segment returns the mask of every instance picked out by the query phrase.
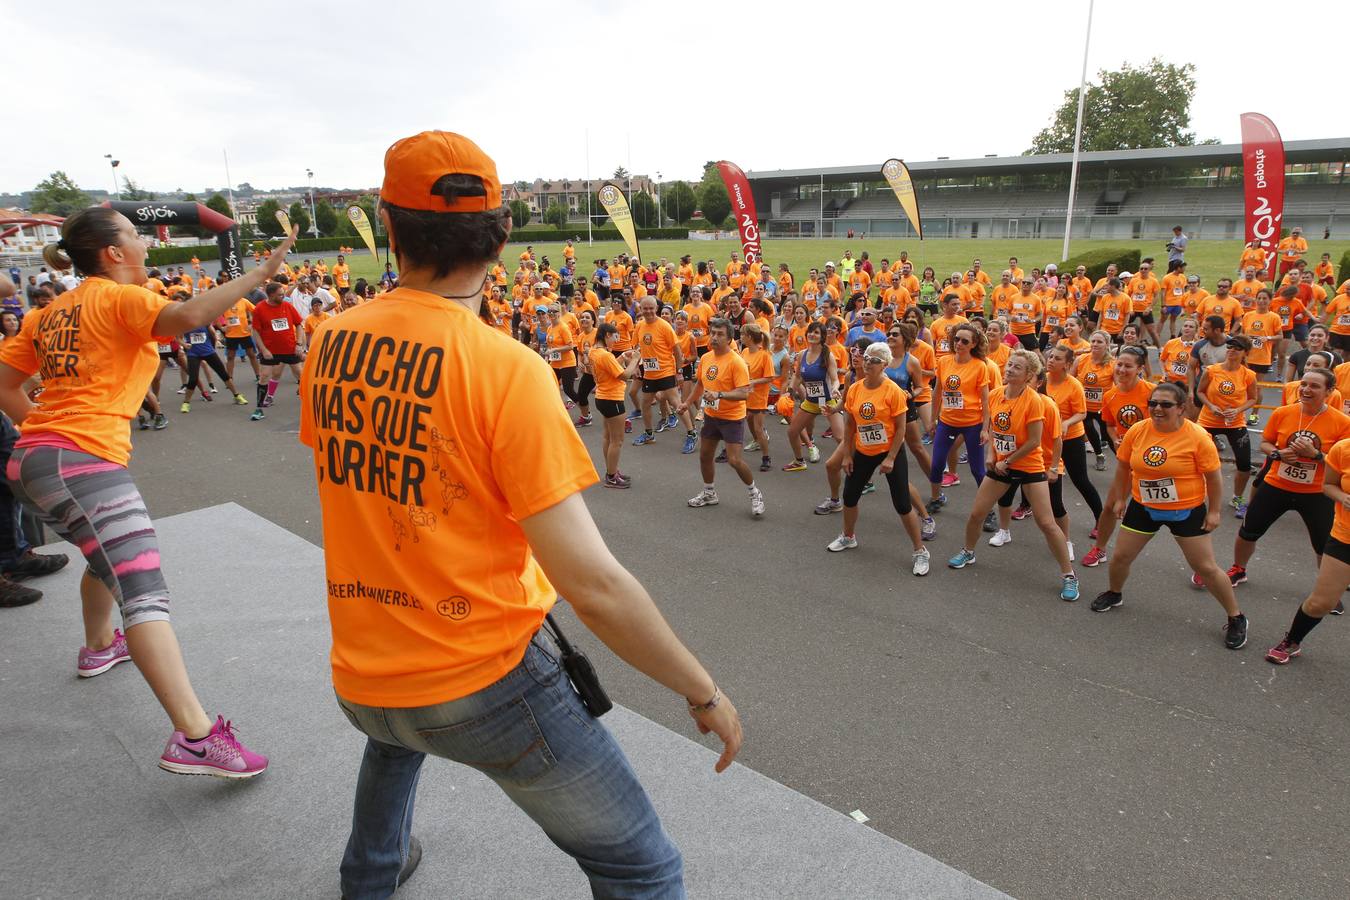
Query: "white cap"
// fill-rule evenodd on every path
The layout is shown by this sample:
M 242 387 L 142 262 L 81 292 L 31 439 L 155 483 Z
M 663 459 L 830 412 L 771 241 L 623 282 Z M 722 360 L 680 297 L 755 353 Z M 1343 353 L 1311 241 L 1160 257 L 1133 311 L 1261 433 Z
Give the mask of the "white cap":
M 825 264 L 826 267 L 836 267 L 836 263 L 832 261 L 827 261 Z
M 1046 272 L 1053 271 L 1057 271 L 1057 264 L 1051 263 L 1046 265 L 1045 270 Z
M 1123 271 L 1118 273 L 1116 277 L 1121 280 L 1127 279 L 1132 277 L 1132 273 L 1128 271 Z

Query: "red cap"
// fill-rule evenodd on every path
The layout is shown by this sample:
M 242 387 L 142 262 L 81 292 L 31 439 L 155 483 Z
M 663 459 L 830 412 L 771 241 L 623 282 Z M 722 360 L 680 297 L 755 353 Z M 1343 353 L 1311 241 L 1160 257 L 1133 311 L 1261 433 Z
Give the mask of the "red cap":
M 433 212 L 482 212 L 499 208 L 502 204 L 502 194 L 495 164 L 474 142 L 458 134 L 442 131 L 427 131 L 398 141 L 387 150 L 384 162 L 385 174 L 379 197 L 383 201 L 403 208 Z M 484 195 L 461 196 L 451 204 L 433 191 L 434 185 L 443 177 L 451 174 L 476 176 L 483 181 Z

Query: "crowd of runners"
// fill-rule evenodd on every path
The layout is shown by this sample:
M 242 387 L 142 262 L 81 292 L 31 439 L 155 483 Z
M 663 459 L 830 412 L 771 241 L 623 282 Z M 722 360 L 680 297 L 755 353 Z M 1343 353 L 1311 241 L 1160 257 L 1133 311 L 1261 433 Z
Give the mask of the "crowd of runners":
M 1013 542 L 1013 520 L 1033 519 L 1058 572 L 1057 593 L 1065 602 L 1080 599 L 1076 565 L 1109 567 L 1108 585 L 1089 604 L 1100 613 L 1120 605 L 1132 564 L 1159 529 L 1171 531 L 1198 589 L 1207 590 L 1225 610 L 1224 645 L 1235 650 L 1246 644 L 1248 623 L 1236 595 L 1257 543 L 1287 511 L 1301 516 L 1320 567 L 1317 586 L 1268 660 L 1285 664 L 1322 614 L 1343 612 L 1340 595 L 1350 582 L 1350 442 L 1350 405 L 1350 281 L 1337 286 L 1328 254 L 1310 263 L 1306 242 L 1296 228 L 1270 260 L 1256 244 L 1246 248 L 1229 276 L 1205 286 L 1177 253 L 1158 268 L 1147 258 L 1132 272 L 1024 268 L 1015 257 L 993 275 L 976 258 L 966 270 L 940 275 L 900 252 L 895 259 L 845 254 L 803 273 L 758 259 L 641 261 L 623 254 L 584 265 L 570 241 L 557 268 L 528 246 L 510 265 L 500 259 L 489 273 L 479 314 L 486 324 L 536 349 L 552 368 L 578 429 L 600 424 L 605 488 L 630 489 L 635 481 L 620 466 L 668 434 L 684 454 L 698 454 L 702 487 L 687 503 L 697 508 L 719 504 L 715 464 L 724 462 L 746 488 L 751 516 L 764 516 L 767 472 L 804 473 L 822 462 L 826 494 L 814 514 L 843 513 L 840 534 L 825 548 L 835 553 L 857 547 L 860 500 L 883 480 L 909 542 L 913 575 L 928 575 L 938 520 L 965 465 L 978 488 L 947 566 L 954 570 L 975 564 L 982 532 L 996 549 Z M 1225 510 L 1242 522 L 1226 569 L 1220 564 L 1210 537 Z M 1072 531 L 1064 498 L 1067 481 L 1092 514 Z M 1103 498 L 1088 468 L 1115 473 Z M 1219 453 L 1232 454 L 1232 475 L 1224 476 Z M 775 418 L 786 434 L 766 427 Z

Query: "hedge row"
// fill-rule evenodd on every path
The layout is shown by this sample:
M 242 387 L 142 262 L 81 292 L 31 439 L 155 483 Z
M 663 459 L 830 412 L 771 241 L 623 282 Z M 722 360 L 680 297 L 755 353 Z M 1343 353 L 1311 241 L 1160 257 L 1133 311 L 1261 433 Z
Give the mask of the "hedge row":
M 151 248 L 148 257 L 149 264 L 155 266 L 187 263 L 195 256 L 203 260 L 218 259 L 219 251 L 214 243 L 194 246 Z M 559 242 L 571 237 L 584 237 L 584 233 L 572 229 L 560 230 L 552 228 L 525 228 L 512 232 L 510 243 L 542 243 Z M 333 251 L 346 246 L 360 248 L 365 245 L 358 238 L 349 236 L 300 239 L 295 244 L 294 252 L 301 254 Z M 638 235 L 641 240 L 688 240 L 689 228 L 662 228 L 658 229 L 638 229 Z M 623 238 L 616 228 L 591 229 L 592 239 L 603 241 L 617 241 Z M 377 247 L 387 247 L 387 235 L 376 235 Z M 244 252 L 250 252 L 250 242 L 244 242 Z
M 1339 262 L 1339 272 L 1336 284 L 1338 287 L 1350 279 L 1350 250 L 1347 250 L 1342 256 Z
M 1078 266 L 1085 266 L 1087 275 L 1094 283 L 1105 275 L 1108 264 L 1116 264 L 1118 272 L 1124 271 L 1137 272 L 1142 255 L 1138 249 L 1116 248 L 1103 248 L 1084 253 L 1069 259 L 1059 265 L 1060 274 L 1069 274 L 1075 271 Z

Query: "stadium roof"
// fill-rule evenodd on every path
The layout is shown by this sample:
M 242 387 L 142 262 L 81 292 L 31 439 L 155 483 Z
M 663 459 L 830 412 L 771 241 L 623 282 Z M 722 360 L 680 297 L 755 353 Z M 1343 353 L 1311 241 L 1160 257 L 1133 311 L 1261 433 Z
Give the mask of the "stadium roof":
M 1215 144 L 1180 147 L 1080 153 L 1080 165 L 1102 165 L 1117 168 L 1150 168 L 1162 165 L 1180 165 L 1202 167 L 1241 164 L 1242 144 Z M 1073 160 L 1070 152 L 1040 155 L 905 162 L 914 177 L 945 177 L 963 174 L 997 175 L 1026 173 L 1033 174 L 1068 167 Z M 748 179 L 792 181 L 823 178 L 828 181 L 841 182 L 880 179 L 881 160 L 872 164 L 811 169 L 773 170 L 752 170 L 747 173 Z M 1285 142 L 1286 163 L 1311 163 L 1333 161 L 1350 161 L 1350 137 Z

